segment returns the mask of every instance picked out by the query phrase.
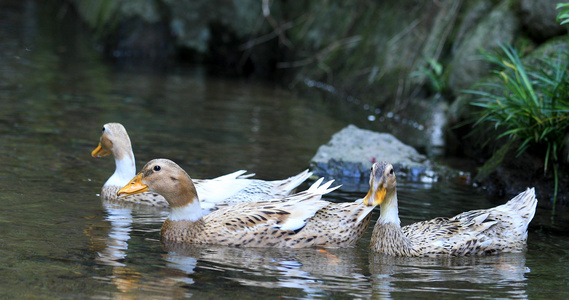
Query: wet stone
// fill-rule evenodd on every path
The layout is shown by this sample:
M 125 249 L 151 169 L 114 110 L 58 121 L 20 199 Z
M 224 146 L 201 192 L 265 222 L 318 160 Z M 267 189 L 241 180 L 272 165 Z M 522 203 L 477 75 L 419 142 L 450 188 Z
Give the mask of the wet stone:
M 374 132 L 369 130 L 361 129 L 353 125 L 349 125 L 332 136 L 331 140 L 327 144 L 320 146 L 316 154 L 311 160 L 311 168 L 316 176 L 336 179 L 337 183 L 341 183 L 349 190 L 367 190 L 372 163 L 379 161 L 387 161 L 393 164 L 400 178 L 413 181 L 430 182 L 437 181 L 439 177 L 437 166 L 414 148 L 403 143 L 390 134 Z

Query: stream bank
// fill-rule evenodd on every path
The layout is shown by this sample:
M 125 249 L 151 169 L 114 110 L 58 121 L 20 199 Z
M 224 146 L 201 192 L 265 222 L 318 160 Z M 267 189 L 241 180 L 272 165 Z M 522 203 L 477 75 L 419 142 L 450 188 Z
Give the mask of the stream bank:
M 322 0 L 306 2 L 276 1 L 194 1 L 152 0 L 90 1 L 68 0 L 70 7 L 97 33 L 104 52 L 118 62 L 167 63 L 184 61 L 206 63 L 213 72 L 256 78 L 267 78 L 280 81 L 285 85 L 302 93 L 315 90 L 333 101 L 349 102 L 369 111 L 372 118 L 398 118 L 423 127 L 424 131 L 441 132 L 440 144 L 435 146 L 443 156 L 459 156 L 474 160 L 481 165 L 500 147 L 500 143 L 491 142 L 482 147 L 485 136 L 473 131 L 470 126 L 457 126 L 475 118 L 477 112 L 469 105 L 470 99 L 461 92 L 488 76 L 491 66 L 480 59 L 480 49 L 495 50 L 502 44 L 514 44 L 524 56 L 540 53 L 546 47 L 557 50 L 568 45 L 567 28 L 557 24 L 555 5 L 564 1 L 500 0 L 452 0 L 413 2 L 391 0 L 378 2 L 357 1 L 339 4 Z M 519 157 L 502 165 L 479 184 L 495 195 L 523 189 L 528 182 L 542 185 L 537 191 L 546 204 L 552 195 L 551 174 L 536 171 L 535 165 L 540 163 L 535 151 L 526 159 Z M 429 156 L 433 145 L 429 134 L 422 138 L 406 142 Z M 430 124 L 435 111 L 434 107 L 443 107 L 443 121 Z M 567 161 L 560 166 L 562 184 L 567 182 Z M 423 115 L 418 117 L 411 112 L 415 106 L 425 107 Z M 368 128 L 386 133 L 382 125 L 372 125 Z M 561 192 L 559 201 L 565 202 L 567 193 Z M 520 179 L 520 173 L 529 175 L 527 180 Z

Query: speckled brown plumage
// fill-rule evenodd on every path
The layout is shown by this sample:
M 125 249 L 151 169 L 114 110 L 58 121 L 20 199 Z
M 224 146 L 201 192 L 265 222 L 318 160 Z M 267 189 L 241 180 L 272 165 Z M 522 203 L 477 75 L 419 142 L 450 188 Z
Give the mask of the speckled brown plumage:
M 215 244 L 231 246 L 256 247 L 276 247 L 299 248 L 319 246 L 324 247 L 343 247 L 354 246 L 365 232 L 370 222 L 371 214 L 361 202 L 343 203 L 339 204 L 328 203 L 312 217 L 306 220 L 306 225 L 298 230 L 282 230 L 276 226 L 286 220 L 290 214 L 289 210 L 295 208 L 289 207 L 278 208 L 287 200 L 281 200 L 242 204 L 216 211 L 195 222 L 166 220 L 161 228 L 162 240 L 167 242 L 203 244 Z M 300 205 L 306 201 L 317 201 L 318 195 L 314 195 L 293 205 Z M 355 222 L 358 217 L 365 212 L 369 213 L 360 221 Z
M 450 218 L 436 218 L 432 220 L 419 222 L 400 228 L 397 212 L 396 180 L 392 164 L 381 162 L 373 165 L 370 181 L 370 191 L 363 202 L 376 205 L 380 204 L 381 214 L 373 230 L 370 246 L 372 251 L 397 256 L 448 256 L 485 255 L 503 252 L 519 252 L 525 250 L 527 238 L 527 228 L 535 213 L 537 202 L 534 189 L 527 189 L 505 204 L 493 208 L 469 211 Z
M 335 189 L 329 187 L 331 182 L 321 185 L 322 178 L 307 190 L 281 199 L 264 201 L 253 203 L 243 203 L 217 210 L 205 216 L 187 217 L 193 214 L 187 210 L 199 210 L 199 202 L 190 177 L 176 164 L 168 160 L 158 159 L 148 163 L 137 177 L 141 187 L 148 186 L 150 190 L 161 193 L 169 202 L 172 210 L 171 215 L 164 223 L 161 230 L 162 240 L 167 243 L 210 244 L 250 247 L 281 247 L 296 248 L 320 246 L 325 247 L 346 247 L 355 245 L 367 229 L 371 216 L 372 206 L 364 205 L 361 200 L 349 203 L 332 203 L 321 199 L 322 195 Z M 128 187 L 136 185 L 134 180 L 121 191 L 130 194 Z M 184 211 L 184 217 L 180 220 L 177 211 Z
M 312 175 L 307 169 L 297 175 L 281 180 L 268 181 L 249 178 L 255 174 L 246 174 L 245 170 L 241 170 L 211 179 L 195 179 L 194 183 L 201 196 L 199 201 L 202 201 L 205 210 L 214 209 L 217 204 L 225 205 L 252 201 L 259 201 L 282 197 L 290 194 L 302 183 Z M 135 160 L 129 136 L 124 126 L 119 123 L 106 123 L 103 128 L 98 147 L 92 151 L 92 157 L 103 157 L 111 154 L 115 157 L 116 168 L 113 174 L 102 187 L 101 198 L 106 201 L 141 204 L 159 207 L 168 207 L 168 202 L 159 194 L 146 192 L 131 196 L 118 198 L 116 194 L 119 189 L 126 184 L 136 175 Z

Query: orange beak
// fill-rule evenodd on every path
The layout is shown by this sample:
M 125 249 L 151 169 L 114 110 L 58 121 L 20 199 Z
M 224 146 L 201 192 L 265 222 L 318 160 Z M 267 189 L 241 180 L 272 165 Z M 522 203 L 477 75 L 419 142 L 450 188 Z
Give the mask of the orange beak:
M 379 205 L 384 201 L 386 193 L 386 187 L 382 187 L 377 190 L 375 190 L 372 188 L 370 188 L 366 196 L 364 197 L 363 202 L 366 205 L 371 206 L 375 206 Z
M 134 177 L 131 181 L 117 192 L 118 197 L 132 195 L 148 191 L 150 189 L 149 188 L 146 184 L 142 183 L 142 173 L 140 173 Z
M 107 156 L 108 155 L 112 153 L 103 149 L 100 142 L 98 146 L 98 147 L 92 151 L 91 155 L 96 158 L 101 157 Z

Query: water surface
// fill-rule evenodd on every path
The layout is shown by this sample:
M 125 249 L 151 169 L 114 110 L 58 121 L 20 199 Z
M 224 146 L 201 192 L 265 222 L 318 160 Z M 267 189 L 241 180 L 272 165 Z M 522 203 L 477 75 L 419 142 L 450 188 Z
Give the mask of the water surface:
M 0 296 L 4 298 L 172 298 L 195 297 L 226 298 L 427 298 L 454 297 L 477 298 L 564 298 L 569 295 L 568 238 L 569 213 L 561 207 L 553 218 L 548 209 L 540 208 L 530 226 L 527 253 L 484 257 L 425 259 L 394 258 L 370 254 L 367 248 L 374 221 L 358 247 L 349 249 L 244 249 L 213 246 L 169 249 L 160 244 L 159 229 L 168 211 L 145 207 L 108 205 L 99 199 L 98 194 L 103 183 L 114 171 L 112 158 L 92 159 L 89 154 L 97 145 L 102 125 L 107 122 L 121 122 L 129 130 L 139 168 L 150 159 L 163 156 L 175 160 L 195 178 L 209 178 L 244 168 L 265 179 L 284 178 L 303 171 L 320 144 L 326 143 L 332 134 L 351 123 L 380 131 L 384 125 L 367 121 L 368 112 L 353 107 L 339 115 L 336 105 L 316 97 L 304 98 L 265 82 L 211 77 L 199 66 L 173 67 L 159 72 L 145 69 L 120 69 L 101 59 L 92 42 L 69 15 L 34 1 L 4 1 L 0 6 L 0 143 L 0 272 Z M 502 203 L 508 199 L 492 199 L 459 181 L 428 183 L 400 181 L 400 212 L 403 224 L 440 216 L 451 216 L 466 210 L 491 207 Z M 353 201 L 364 196 L 366 192 L 340 190 L 328 196 L 329 201 Z

